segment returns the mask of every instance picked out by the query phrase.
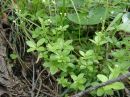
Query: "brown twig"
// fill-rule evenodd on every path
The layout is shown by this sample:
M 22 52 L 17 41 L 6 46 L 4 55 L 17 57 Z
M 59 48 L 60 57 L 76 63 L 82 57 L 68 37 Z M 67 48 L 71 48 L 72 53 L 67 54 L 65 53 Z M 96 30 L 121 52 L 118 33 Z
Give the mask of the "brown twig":
M 125 92 L 127 97 L 130 97 L 130 93 L 129 89 L 125 87 Z
M 74 95 L 70 96 L 71 97 L 81 97 L 88 94 L 92 91 L 104 86 L 111 84 L 115 82 L 121 81 L 126 78 L 130 77 L 130 72 L 128 72 L 128 73 L 120 76 L 114 79 L 110 80 L 107 81 L 100 84 L 96 86 L 93 86 L 89 88 Z
M 35 97 L 38 97 L 40 93 L 42 86 L 42 80 L 40 79 L 39 87 L 37 93 Z
M 35 69 L 34 64 L 35 66 L 34 62 L 34 58 L 33 58 L 31 63 L 32 63 L 33 68 L 33 72 L 32 81 L 32 86 L 31 97 L 34 97 L 35 93 L 34 95 L 35 85 Z

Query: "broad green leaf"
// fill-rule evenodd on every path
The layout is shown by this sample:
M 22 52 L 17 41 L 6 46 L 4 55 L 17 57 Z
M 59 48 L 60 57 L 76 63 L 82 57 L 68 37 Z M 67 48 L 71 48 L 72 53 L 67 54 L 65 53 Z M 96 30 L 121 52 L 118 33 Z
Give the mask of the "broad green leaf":
M 92 9 L 89 11 L 89 14 L 83 14 L 79 13 L 78 16 L 76 13 L 68 14 L 68 16 L 67 16 L 69 20 L 77 24 L 86 25 L 93 25 L 101 23 L 106 17 L 104 17 L 109 15 L 104 15 L 108 13 L 106 13 L 106 9 L 103 7 L 96 7 Z
M 45 41 L 45 39 L 43 38 L 39 40 L 38 39 L 37 46 L 37 47 L 41 46 Z
M 72 2 L 71 2 L 71 0 L 66 0 L 65 4 L 66 3 L 66 7 L 72 7 L 73 8 L 75 6 L 75 7 L 79 7 L 83 5 L 85 0 L 72 0 Z M 64 3 L 63 3 L 63 0 L 57 0 L 57 2 L 56 3 L 58 7 L 62 7 L 62 6 L 65 6 L 63 5 Z M 73 5 L 74 4 L 74 6 Z M 73 4 L 72 3 L 73 3 Z
M 116 90 L 124 89 L 125 87 L 123 83 L 119 82 L 114 82 L 116 83 L 111 84 L 111 87 Z
M 97 91 L 97 96 L 101 96 L 105 93 L 104 92 L 103 88 L 99 88 Z
M 83 5 L 85 0 L 73 0 L 75 6 L 79 6 Z
M 32 41 L 26 41 L 27 45 L 30 47 L 35 48 L 36 46 L 36 44 Z
M 104 75 L 102 74 L 98 74 L 97 76 L 100 81 L 105 82 L 109 79 Z

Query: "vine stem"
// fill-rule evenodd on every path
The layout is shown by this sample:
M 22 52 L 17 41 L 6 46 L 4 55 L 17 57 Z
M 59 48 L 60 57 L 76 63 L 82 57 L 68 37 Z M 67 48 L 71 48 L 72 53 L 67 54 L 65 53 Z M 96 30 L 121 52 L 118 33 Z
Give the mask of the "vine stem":
M 111 83 L 122 81 L 122 80 L 127 78 L 130 77 L 130 72 L 126 73 L 128 74 L 124 74 L 114 79 L 110 80 L 107 81 L 95 86 L 93 86 L 89 88 L 74 95 L 68 97 L 81 97 L 88 94 L 92 91 L 107 85 L 113 84 Z

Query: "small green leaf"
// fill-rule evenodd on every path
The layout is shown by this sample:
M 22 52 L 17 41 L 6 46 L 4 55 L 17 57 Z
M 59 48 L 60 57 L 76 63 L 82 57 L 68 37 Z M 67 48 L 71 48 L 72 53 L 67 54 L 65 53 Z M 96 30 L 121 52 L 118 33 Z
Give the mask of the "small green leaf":
M 109 79 L 104 75 L 102 74 L 98 74 L 97 76 L 100 81 L 105 82 Z
M 70 85 L 70 81 L 69 83 L 68 80 L 66 78 L 62 77 L 57 79 L 59 84 L 62 84 L 63 87 L 66 87 Z
M 65 64 L 62 65 L 57 67 L 59 68 L 59 69 L 65 72 L 67 71 L 67 67 L 66 66 L 62 66 Z
M 71 75 L 71 77 L 74 81 L 78 78 L 77 77 L 76 75 Z
M 72 43 L 72 40 L 67 40 L 65 43 L 65 45 L 68 45 Z
M 105 93 L 104 92 L 103 88 L 99 88 L 97 91 L 97 95 L 100 96 L 101 96 Z
M 33 48 L 30 48 L 26 51 L 29 52 L 31 52 L 37 49 Z
M 44 38 L 40 39 L 37 43 L 37 47 L 41 46 L 45 41 L 45 39 Z
M 52 64 L 50 68 L 50 71 L 53 76 L 58 70 L 58 68 L 54 65 Z
M 109 95 L 113 95 L 114 93 L 112 89 L 108 89 L 110 90 L 105 91 L 105 94 Z
M 119 82 L 114 82 L 116 83 L 111 84 L 112 88 L 116 90 L 124 89 L 125 87 L 123 83 Z
M 37 51 L 44 51 L 46 49 L 43 47 L 39 47 L 38 46 Z
M 79 51 L 79 53 L 83 56 L 86 54 L 82 51 Z
M 72 83 L 70 86 L 70 88 L 77 90 L 78 88 L 76 83 Z
M 10 54 L 11 59 L 16 59 L 18 57 L 16 53 L 12 53 L 14 54 Z
M 80 80 L 78 81 L 80 84 L 84 84 L 86 82 L 86 78 L 80 78 L 82 79 L 78 78 Z
M 45 67 L 50 67 L 51 66 L 49 62 L 46 62 L 42 65 Z
M 84 77 L 84 74 L 82 73 L 78 75 L 78 78 L 81 79 Z
M 91 85 L 94 86 L 101 84 L 98 82 L 92 82 Z
M 62 55 L 69 55 L 70 51 L 71 50 L 64 49 L 62 53 L 64 54 Z
M 112 89 L 112 86 L 111 85 L 107 85 L 103 87 L 104 91 L 107 91 Z
M 106 30 L 107 31 L 109 31 L 110 29 L 110 31 L 116 28 L 112 27 L 116 24 L 116 22 L 120 20 L 123 14 L 124 13 L 119 13 L 110 24 Z
M 93 50 L 89 50 L 86 52 L 86 56 L 88 56 L 88 57 L 93 55 L 94 53 L 94 51 Z
M 38 17 L 38 18 L 40 22 L 42 26 L 43 24 L 44 23 L 42 18 Z
M 29 47 L 35 48 L 36 46 L 36 44 L 32 41 L 28 41 L 26 42 Z
M 44 57 L 42 53 L 39 53 L 38 56 L 38 58 L 43 58 Z
M 83 85 L 79 85 L 78 89 L 79 87 L 79 90 L 84 90 L 85 88 L 85 86 Z
M 85 68 L 87 64 L 86 60 L 80 59 L 81 68 L 83 66 L 84 67 L 85 65 Z
M 72 68 L 75 68 L 75 65 L 71 63 L 68 63 L 68 66 Z
M 117 78 L 122 71 L 120 68 L 121 67 L 115 67 L 109 76 L 109 79 Z

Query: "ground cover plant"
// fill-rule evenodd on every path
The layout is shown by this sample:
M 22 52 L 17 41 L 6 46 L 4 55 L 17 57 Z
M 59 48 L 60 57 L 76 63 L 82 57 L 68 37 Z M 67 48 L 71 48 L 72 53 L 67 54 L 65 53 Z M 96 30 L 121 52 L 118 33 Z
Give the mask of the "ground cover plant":
M 20 75 L 24 73 L 28 80 L 31 81 L 32 87 L 31 97 L 51 97 L 47 94 L 39 91 L 35 88 L 39 81 L 38 79 L 43 72 L 37 74 L 35 70 L 42 71 L 47 71 L 44 74 L 46 78 L 51 77 L 51 79 L 57 87 L 56 93 L 52 92 L 52 97 L 70 97 L 79 92 L 85 90 L 91 86 L 95 86 L 107 81 L 118 78 L 121 75 L 125 74 L 129 72 L 130 60 L 130 39 L 129 35 L 130 31 L 129 27 L 130 25 L 129 0 L 12 0 L 8 3 L 11 5 L 11 15 L 9 15 L 8 20 L 11 23 L 14 30 L 10 40 L 11 44 L 13 44 L 15 49 L 12 49 L 9 58 L 15 62 L 19 61 L 12 67 L 14 73 L 17 68 L 22 68 Z M 129 83 L 129 78 L 126 78 L 127 81 L 118 81 L 94 90 L 85 96 L 95 97 L 99 96 L 106 97 L 120 97 L 127 96 L 127 92 Z M 31 59 L 30 65 L 26 64 L 26 67 L 23 61 Z M 41 80 L 45 80 L 41 76 Z M 21 64 L 16 66 L 20 62 Z M 28 71 L 31 72 L 28 75 Z M 35 85 L 34 83 L 38 81 Z

